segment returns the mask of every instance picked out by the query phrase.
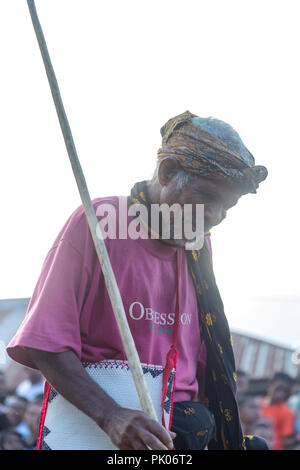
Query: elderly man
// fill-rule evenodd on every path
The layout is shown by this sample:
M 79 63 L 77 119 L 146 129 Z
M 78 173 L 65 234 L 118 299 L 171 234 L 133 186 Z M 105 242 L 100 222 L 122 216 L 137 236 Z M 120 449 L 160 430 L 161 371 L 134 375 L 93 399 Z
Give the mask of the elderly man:
M 130 207 L 135 203 L 150 210 L 153 204 L 177 204 L 184 209 L 188 203 L 195 213 L 196 204 L 204 204 L 204 222 L 205 242 L 201 249 L 187 250 L 185 236 L 176 239 L 171 226 L 169 239 L 161 231 L 161 223 L 156 230 L 156 237 L 123 237 L 105 240 L 123 301 L 129 324 L 142 363 L 161 365 L 166 368 L 176 363 L 176 378 L 173 396 L 173 410 L 172 431 L 152 420 L 142 412 L 122 407 L 88 375 L 82 363 L 92 364 L 107 359 L 122 360 L 126 358 L 113 315 L 111 306 L 82 207 L 78 208 L 69 218 L 48 253 L 25 318 L 19 330 L 8 346 L 8 354 L 17 361 L 40 370 L 55 390 L 103 429 L 117 448 L 122 449 L 201 449 L 208 445 L 208 449 L 246 449 L 249 439 L 242 436 L 235 395 L 236 387 L 236 374 L 230 334 L 221 299 L 214 277 L 210 252 L 209 230 L 221 222 L 243 194 L 255 193 L 258 186 L 268 175 L 265 167 L 254 165 L 254 159 L 237 134 L 227 123 L 211 118 L 199 118 L 188 111 L 166 122 L 161 130 L 163 146 L 159 149 L 157 167 L 152 180 L 136 183 L 126 201 Z M 120 212 L 118 197 L 94 199 L 93 203 L 96 211 L 105 204 L 113 205 Z M 143 226 L 149 234 L 154 232 L 150 218 Z M 174 330 L 176 331 L 177 361 L 175 357 Z

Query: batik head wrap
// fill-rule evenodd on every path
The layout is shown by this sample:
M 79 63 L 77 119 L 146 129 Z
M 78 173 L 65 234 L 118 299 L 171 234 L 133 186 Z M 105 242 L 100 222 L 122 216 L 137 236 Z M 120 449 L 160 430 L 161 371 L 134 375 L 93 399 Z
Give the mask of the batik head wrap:
M 236 131 L 225 122 L 211 118 L 201 118 L 187 111 L 171 119 L 161 128 L 162 146 L 158 151 L 158 161 L 170 156 L 176 159 L 185 170 L 216 180 L 225 180 L 230 184 L 235 185 L 241 194 L 256 193 L 259 183 L 265 179 L 268 173 L 266 167 L 259 165 L 255 165 L 254 157 L 244 145 Z

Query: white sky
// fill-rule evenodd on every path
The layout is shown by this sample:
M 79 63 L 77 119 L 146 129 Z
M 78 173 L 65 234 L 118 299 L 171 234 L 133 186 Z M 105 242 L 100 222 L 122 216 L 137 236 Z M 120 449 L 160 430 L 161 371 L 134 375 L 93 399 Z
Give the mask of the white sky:
M 166 120 L 188 109 L 199 116 L 213 116 L 228 122 L 237 130 L 259 164 L 267 166 L 270 176 L 260 187 L 257 195 L 245 195 L 239 205 L 230 211 L 226 220 L 212 231 L 215 273 L 230 326 L 293 346 L 300 345 L 299 238 L 299 124 L 300 92 L 299 45 L 300 41 L 298 1 L 203 0 L 125 0 L 36 0 L 36 4 L 91 197 L 127 194 L 134 182 L 150 177 L 153 171 L 160 140 L 159 130 Z M 44 259 L 58 232 L 73 210 L 81 203 L 59 126 L 40 54 L 25 0 L 12 0 L 0 3 L 1 83 L 0 92 L 1 114 L 0 163 L 1 185 L 0 299 L 31 296 Z

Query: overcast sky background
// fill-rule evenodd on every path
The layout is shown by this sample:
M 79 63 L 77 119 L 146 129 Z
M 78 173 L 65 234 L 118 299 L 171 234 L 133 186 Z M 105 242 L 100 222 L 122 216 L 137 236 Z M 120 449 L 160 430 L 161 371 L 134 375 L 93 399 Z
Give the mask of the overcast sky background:
M 256 194 L 245 195 L 238 205 L 228 212 L 227 220 L 212 230 L 214 268 L 230 327 L 294 347 L 300 346 L 299 237 L 299 124 L 300 92 L 299 45 L 300 41 L 298 1 L 198 0 L 142 0 L 36 0 L 36 4 L 91 197 L 127 194 L 134 183 L 152 175 L 160 142 L 159 129 L 169 118 L 188 110 L 202 117 L 213 116 L 228 122 L 237 130 L 256 160 L 268 168 L 269 175 Z M 1 110 L 0 168 L 1 186 L 0 299 L 31 297 L 44 259 L 58 232 L 68 217 L 81 203 L 62 137 L 40 54 L 25 0 L 12 0 L 0 4 L 1 78 L 0 96 Z

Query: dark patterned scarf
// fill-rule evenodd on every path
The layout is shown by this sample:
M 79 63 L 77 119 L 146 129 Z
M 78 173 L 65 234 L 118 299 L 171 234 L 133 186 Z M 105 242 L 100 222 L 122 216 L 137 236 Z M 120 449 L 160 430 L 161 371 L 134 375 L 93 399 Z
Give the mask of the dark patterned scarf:
M 235 363 L 232 346 L 232 341 L 228 324 L 224 311 L 223 303 L 214 276 L 210 254 L 206 242 L 200 250 L 193 251 L 185 250 L 191 276 L 194 284 L 197 300 L 199 320 L 207 351 L 207 360 L 205 382 L 205 404 L 214 416 L 217 430 L 215 435 L 208 447 L 210 449 L 230 450 L 235 449 L 247 449 L 249 438 L 243 438 L 235 396 L 236 392 L 236 380 Z M 149 215 L 151 213 L 146 181 L 135 184 L 131 191 L 131 203 L 147 205 Z

